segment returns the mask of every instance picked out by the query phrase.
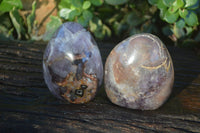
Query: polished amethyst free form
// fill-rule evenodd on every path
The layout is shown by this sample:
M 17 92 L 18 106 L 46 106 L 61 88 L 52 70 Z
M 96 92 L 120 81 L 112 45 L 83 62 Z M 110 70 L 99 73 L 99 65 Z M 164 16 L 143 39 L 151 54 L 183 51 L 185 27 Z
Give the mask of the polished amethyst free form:
M 95 41 L 89 32 L 86 31 L 82 26 L 77 23 L 71 22 L 67 22 L 60 26 L 60 27 L 49 42 L 44 53 L 43 62 L 44 79 L 48 87 L 52 94 L 61 99 L 63 99 L 75 104 L 85 103 L 91 100 L 95 95 L 99 86 L 101 85 L 103 76 L 103 68 L 101 56 L 99 50 Z
M 169 96 L 171 92 L 174 80 L 174 73 L 173 64 L 169 53 L 167 49 L 164 45 L 159 38 L 151 34 L 139 34 L 132 36 L 118 44 L 111 52 L 106 61 L 105 68 L 105 76 L 104 80 L 106 92 L 108 97 L 113 103 L 118 105 L 124 107 L 135 109 L 146 110 L 153 110 L 159 108 L 166 100 Z

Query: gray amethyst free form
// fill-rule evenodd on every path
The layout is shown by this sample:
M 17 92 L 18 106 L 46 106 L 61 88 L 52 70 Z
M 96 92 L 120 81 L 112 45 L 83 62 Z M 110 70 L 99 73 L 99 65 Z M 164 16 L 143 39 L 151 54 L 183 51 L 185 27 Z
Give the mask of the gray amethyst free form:
M 173 64 L 169 53 L 167 49 L 164 45 L 159 38 L 151 34 L 138 34 L 133 36 L 132 36 L 118 44 L 111 52 L 106 61 L 105 68 L 105 76 L 104 81 L 107 95 L 112 102 L 120 106 L 134 109 L 147 110 L 153 110 L 159 108 L 166 100 L 169 96 L 171 92 L 173 86 L 174 78 L 174 73 Z
M 72 103 L 80 104 L 81 103 L 85 103 L 91 100 L 95 95 L 99 86 L 101 85 L 103 76 L 103 68 L 101 56 L 99 50 L 95 41 L 89 32 L 86 31 L 82 26 L 77 23 L 71 22 L 67 22 L 60 26 L 60 27 L 49 42 L 44 53 L 43 62 L 44 79 L 50 91 L 57 97 L 68 101 Z

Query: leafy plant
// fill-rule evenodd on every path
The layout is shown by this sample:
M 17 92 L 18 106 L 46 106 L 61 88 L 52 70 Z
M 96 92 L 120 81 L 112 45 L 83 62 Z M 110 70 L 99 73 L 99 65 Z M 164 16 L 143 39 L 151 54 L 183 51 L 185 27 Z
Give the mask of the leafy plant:
M 88 27 L 94 34 L 97 38 L 101 38 L 102 39 L 105 35 L 109 36 L 111 35 L 111 31 L 110 30 L 107 26 L 106 24 L 102 23 L 102 21 L 98 16 L 98 12 L 95 11 L 96 7 L 100 7 L 103 3 L 103 0 L 61 0 L 59 4 L 58 3 L 59 13 L 59 17 L 64 21 L 75 21 L 79 23 L 84 27 Z M 58 17 L 57 19 L 59 19 Z
M 180 40 L 186 40 L 186 41 L 181 44 L 186 44 L 185 42 L 192 42 L 186 39 L 194 39 L 195 41 L 199 41 L 200 31 L 198 31 L 199 28 L 200 0 L 148 0 L 144 1 L 138 0 L 60 0 L 57 2 L 58 12 L 58 16 L 51 16 L 51 21 L 46 24 L 46 30 L 44 35 L 38 36 L 38 25 L 39 25 L 35 19 L 36 5 L 36 0 L 32 4 L 32 10 L 25 18 L 21 15 L 21 11 L 23 7 L 21 0 L 1 0 L 0 5 L 0 38 L 5 38 L 25 40 L 42 40 L 47 41 L 51 38 L 53 34 L 61 24 L 67 21 L 74 21 L 80 23 L 84 27 L 88 29 L 97 38 L 101 39 L 113 37 L 115 40 L 119 38 L 120 40 L 134 34 L 142 32 L 147 32 L 157 34 L 163 33 L 164 35 L 169 37 L 176 42 Z
M 169 25 L 163 28 L 163 31 L 165 35 L 170 35 L 170 37 L 173 41 L 177 41 L 177 39 L 182 38 L 189 35 L 195 30 L 196 30 L 198 25 L 199 25 L 198 17 L 199 13 L 199 0 L 148 0 L 149 3 L 157 7 L 160 11 L 160 15 L 161 19 L 168 23 Z
M 59 4 L 58 3 L 59 13 L 59 19 L 61 18 L 63 22 L 66 21 L 75 21 L 79 23 L 83 26 L 88 28 L 94 35 L 97 38 L 102 39 L 106 37 L 104 36 L 110 37 L 112 32 L 116 35 L 119 36 L 124 37 L 133 34 L 141 32 L 151 32 L 156 29 L 156 28 L 151 20 L 151 14 L 147 13 L 150 11 L 146 10 L 144 12 L 143 6 L 145 5 L 146 9 L 149 9 L 150 7 L 146 0 L 141 2 L 142 1 L 116 0 L 105 0 L 105 2 L 102 0 L 61 0 Z M 51 23 L 52 25 L 55 23 Z
M 117 36 L 120 36 L 124 38 L 130 35 L 137 34 L 135 33 L 147 32 L 151 33 L 153 32 L 157 32 L 157 29 L 154 22 L 155 22 L 155 18 L 154 20 L 153 15 L 155 12 L 155 10 L 150 7 L 147 1 L 141 1 L 137 0 L 133 1 L 130 1 L 123 5 L 114 6 L 117 13 L 113 14 L 113 16 L 109 18 L 109 24 L 113 26 L 114 31 Z M 149 10 L 150 9 L 152 10 Z
M 35 0 L 32 4 L 32 11 L 28 16 L 25 22 L 18 11 L 23 8 L 23 6 L 21 0 L 2 0 L 1 4 L 0 5 L 0 17 L 3 21 L 0 24 L 0 31 L 4 31 L 2 32 L 0 32 L 1 34 L 1 36 L 7 37 L 11 39 L 14 39 L 15 35 L 14 34 L 15 31 L 17 34 L 17 39 L 32 39 L 33 37 L 37 38 L 36 37 L 32 30 L 36 26 L 35 17 L 36 2 Z M 5 17 L 8 19 L 3 19 Z
M 23 7 L 21 0 L 2 0 L 0 6 L 0 14 L 4 14 L 3 13 L 11 11 L 13 8 L 20 9 L 24 8 Z
M 128 0 L 105 0 L 106 2 L 107 3 L 111 5 L 115 5 L 113 6 L 118 5 L 124 4 L 128 2 Z

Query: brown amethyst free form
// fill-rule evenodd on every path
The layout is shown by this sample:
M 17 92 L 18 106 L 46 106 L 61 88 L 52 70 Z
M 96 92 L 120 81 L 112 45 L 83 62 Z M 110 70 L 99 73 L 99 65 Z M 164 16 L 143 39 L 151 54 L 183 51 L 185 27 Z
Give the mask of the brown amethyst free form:
M 85 30 L 82 26 L 77 23 L 67 22 L 62 25 L 56 32 L 52 38 L 49 42 L 44 53 L 43 62 L 44 79 L 48 87 L 52 94 L 61 99 L 63 99 L 76 104 L 85 103 L 91 100 L 95 95 L 99 86 L 101 85 L 103 77 L 103 68 L 102 61 L 99 50 L 94 39 L 93 38 L 90 33 Z
M 146 110 L 153 110 L 159 108 L 166 100 L 169 96 L 171 92 L 173 86 L 174 78 L 174 73 L 173 64 L 169 53 L 166 47 L 159 38 L 151 34 L 138 34 L 128 38 L 117 45 L 111 52 L 106 61 L 105 68 L 105 77 L 104 79 L 106 92 L 108 97 L 113 103 L 118 105 L 124 107 L 135 109 Z

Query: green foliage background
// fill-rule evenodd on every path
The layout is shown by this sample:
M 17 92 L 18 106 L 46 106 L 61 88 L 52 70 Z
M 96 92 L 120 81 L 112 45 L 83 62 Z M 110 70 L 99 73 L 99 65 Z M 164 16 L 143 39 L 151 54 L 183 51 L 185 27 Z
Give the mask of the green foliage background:
M 57 2 L 58 12 L 58 16 L 51 16 L 51 20 L 46 26 L 46 31 L 44 35 L 40 36 L 37 35 L 37 21 L 35 20 L 36 0 L 32 4 L 32 12 L 28 16 L 25 23 L 19 13 L 19 10 L 23 10 L 23 6 L 21 0 L 1 0 L 0 7 L 0 19 L 2 20 L 0 23 L 0 38 L 8 38 L 12 40 L 18 39 L 19 40 L 41 40 L 48 41 L 59 26 L 63 23 L 69 21 L 74 21 L 79 23 L 86 28 L 98 39 L 105 39 L 116 38 L 123 39 L 129 36 L 137 33 L 146 32 L 155 34 L 167 39 L 168 38 L 175 42 L 182 42 L 179 44 L 187 45 L 189 42 L 196 43 L 200 42 L 199 20 L 200 16 L 200 11 L 199 7 L 200 3 L 199 0 L 129 0 L 61 0 Z

